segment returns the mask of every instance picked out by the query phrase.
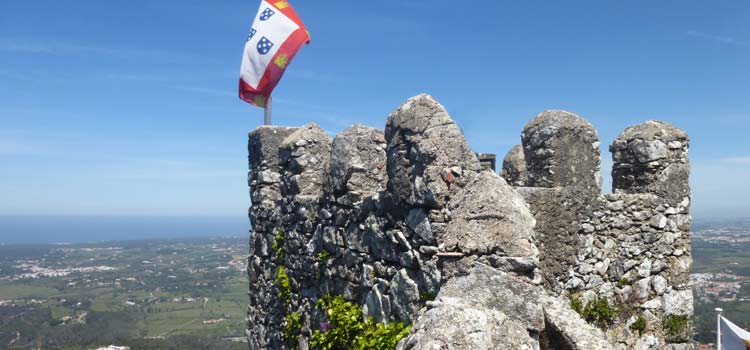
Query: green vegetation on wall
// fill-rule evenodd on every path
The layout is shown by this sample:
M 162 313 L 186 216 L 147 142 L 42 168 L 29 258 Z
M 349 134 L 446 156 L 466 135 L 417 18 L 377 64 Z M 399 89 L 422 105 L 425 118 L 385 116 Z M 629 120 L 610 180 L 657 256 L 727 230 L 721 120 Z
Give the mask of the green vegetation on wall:
M 277 257 L 282 262 L 285 258 L 285 253 L 283 249 L 285 236 L 284 238 L 284 231 L 283 229 L 279 229 L 274 237 L 274 241 L 272 243 L 272 248 L 275 252 Z
M 286 267 L 282 265 L 277 267 L 275 278 L 277 287 L 279 288 L 278 296 L 283 298 L 288 302 L 291 295 L 291 291 L 290 280 L 288 275 L 286 271 Z
M 300 315 L 296 312 L 292 312 L 285 317 L 284 322 L 285 320 L 284 334 L 285 340 L 292 349 L 297 349 L 301 327 L 302 327 Z
M 343 296 L 325 296 L 316 302 L 316 307 L 324 311 L 329 322 L 321 325 L 321 329 L 314 331 L 311 341 L 311 350 L 394 350 L 398 342 L 409 333 L 411 326 L 406 326 L 402 323 L 393 322 L 386 324 L 376 322 L 371 318 L 364 319 L 362 308 L 358 305 L 344 300 Z
M 583 311 L 583 316 L 586 320 L 595 324 L 601 328 L 604 328 L 613 323 L 617 315 L 617 309 L 611 306 L 606 298 L 595 298 L 586 305 Z
M 666 331 L 668 337 L 673 340 L 681 340 L 690 336 L 686 334 L 688 329 L 690 318 L 687 316 L 671 315 L 666 317 L 664 321 L 664 328 Z
M 574 292 L 569 295 L 571 308 L 587 321 L 596 325 L 600 328 L 604 329 L 613 323 L 618 316 L 618 309 L 610 304 L 606 298 L 595 298 L 584 305 L 583 301 L 581 298 L 580 293 Z
M 316 260 L 319 262 L 326 262 L 330 257 L 330 253 L 327 251 L 320 251 L 316 256 Z
M 645 318 L 641 315 L 636 319 L 636 321 L 635 322 L 631 324 L 629 328 L 631 332 L 636 333 L 640 336 L 643 335 L 644 332 L 647 326 L 647 322 Z

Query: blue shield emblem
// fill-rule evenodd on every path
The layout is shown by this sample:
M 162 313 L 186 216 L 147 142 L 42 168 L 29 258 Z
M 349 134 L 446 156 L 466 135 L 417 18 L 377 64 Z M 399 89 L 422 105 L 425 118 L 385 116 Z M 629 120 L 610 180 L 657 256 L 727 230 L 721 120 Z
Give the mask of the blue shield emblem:
M 275 13 L 276 12 L 270 9 L 271 8 L 267 8 L 261 13 L 260 18 L 261 21 L 265 21 L 272 17 Z
M 257 50 L 259 54 L 264 55 L 268 53 L 274 45 L 271 41 L 264 36 L 260 39 L 260 40 L 257 45 Z
M 247 41 L 250 41 L 256 33 L 257 31 L 255 29 L 251 28 L 251 29 L 248 36 Z

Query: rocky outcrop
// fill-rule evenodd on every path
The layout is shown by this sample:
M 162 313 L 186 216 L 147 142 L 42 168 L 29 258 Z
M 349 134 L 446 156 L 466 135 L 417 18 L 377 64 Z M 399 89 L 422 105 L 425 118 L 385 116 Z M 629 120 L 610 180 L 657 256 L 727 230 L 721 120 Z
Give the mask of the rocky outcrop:
M 446 283 L 435 301 L 427 303 L 427 307 L 419 317 L 410 336 L 400 342 L 398 350 L 443 349 L 470 350 L 477 349 L 540 349 L 609 350 L 613 348 L 602 332 L 587 323 L 569 307 L 568 299 L 552 297 L 539 285 L 517 275 L 506 273 L 482 264 L 476 264 L 468 276 L 453 278 Z
M 475 264 L 469 275 L 450 279 L 442 288 L 436 300 L 429 303 L 414 325 L 411 335 L 400 342 L 398 349 L 403 350 L 448 349 L 464 350 L 475 349 L 539 349 L 538 336 L 544 326 L 544 317 L 542 308 L 537 302 L 542 291 L 540 287 L 532 284 L 526 279 L 505 273 L 481 264 Z
M 357 124 L 332 138 L 314 123 L 297 128 L 261 127 L 249 134 L 252 237 L 248 269 L 250 292 L 248 341 L 251 349 L 309 349 L 310 337 L 328 317 L 313 306 L 323 295 L 334 294 L 362 305 L 364 315 L 380 322 L 400 321 L 414 325 L 410 335 L 399 344 L 399 349 L 658 349 L 685 345 L 685 337 L 667 336 L 663 330 L 664 317 L 692 315 L 687 275 L 690 265 L 689 230 L 689 189 L 681 183 L 687 170 L 687 136 L 660 123 L 658 132 L 647 126 L 628 129 L 612 147 L 620 176 L 614 196 L 599 195 L 599 142 L 595 128 L 581 117 L 562 111 L 545 111 L 527 125 L 522 134 L 522 143 L 505 158 L 502 177 L 482 166 L 458 126 L 436 100 L 425 94 L 410 98 L 388 116 L 384 132 Z M 630 301 L 633 313 L 612 321 L 605 333 L 583 319 L 570 307 L 569 289 L 585 302 L 599 298 Z M 637 315 L 645 317 L 649 323 L 641 336 L 630 329 Z M 291 315 L 299 316 L 299 330 L 289 331 Z M 657 141 L 666 144 L 665 154 Z

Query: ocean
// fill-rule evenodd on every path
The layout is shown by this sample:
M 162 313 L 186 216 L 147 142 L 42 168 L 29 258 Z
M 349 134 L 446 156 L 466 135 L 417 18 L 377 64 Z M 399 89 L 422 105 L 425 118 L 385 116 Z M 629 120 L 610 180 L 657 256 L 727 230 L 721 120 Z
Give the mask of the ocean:
M 250 223 L 248 217 L 181 217 L 91 216 L 0 216 L 0 244 L 4 245 L 13 244 L 33 244 L 78 243 L 167 238 L 226 236 L 246 236 L 250 228 Z

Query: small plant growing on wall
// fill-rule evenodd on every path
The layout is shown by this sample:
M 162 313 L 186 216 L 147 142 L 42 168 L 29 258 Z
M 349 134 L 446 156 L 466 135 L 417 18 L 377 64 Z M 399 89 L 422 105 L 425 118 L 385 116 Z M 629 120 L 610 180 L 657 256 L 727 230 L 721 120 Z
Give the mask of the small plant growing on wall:
M 642 336 L 645 331 L 647 326 L 647 322 L 645 318 L 641 315 L 639 315 L 639 317 L 631 324 L 629 328 L 631 332 L 636 333 L 640 336 Z
M 680 315 L 670 315 L 665 318 L 664 323 L 664 328 L 669 339 L 673 341 L 681 341 L 689 338 L 688 330 L 689 328 L 690 319 L 688 316 Z
M 284 233 L 283 229 L 279 229 L 275 235 L 274 237 L 274 241 L 272 243 L 272 248 L 276 254 L 278 260 L 283 261 L 285 258 L 285 253 L 283 248 L 284 244 Z
M 617 309 L 611 306 L 606 298 L 595 298 L 588 303 L 583 310 L 583 316 L 586 320 L 595 324 L 603 329 L 612 324 L 617 315 Z
M 296 312 L 292 312 L 286 316 L 284 320 L 285 324 L 284 331 L 284 339 L 292 349 L 298 349 L 298 344 L 301 327 L 302 327 L 300 315 Z
M 327 251 L 322 251 L 316 254 L 316 260 L 321 263 L 326 262 L 331 256 L 329 252 Z
M 279 289 L 278 296 L 284 298 L 288 302 L 290 298 L 291 293 L 291 289 L 290 280 L 286 270 L 285 266 L 279 266 L 276 271 L 275 281 L 278 288 Z
M 609 301 L 605 298 L 600 298 L 598 297 L 584 304 L 584 303 L 579 292 L 575 291 L 571 291 L 569 295 L 570 307 L 575 311 L 583 318 L 587 321 L 594 324 L 603 330 L 614 322 L 618 315 L 618 309 L 610 305 Z
M 574 292 L 569 295 L 571 309 L 572 309 L 580 315 L 583 316 L 584 306 L 584 305 L 579 293 Z

